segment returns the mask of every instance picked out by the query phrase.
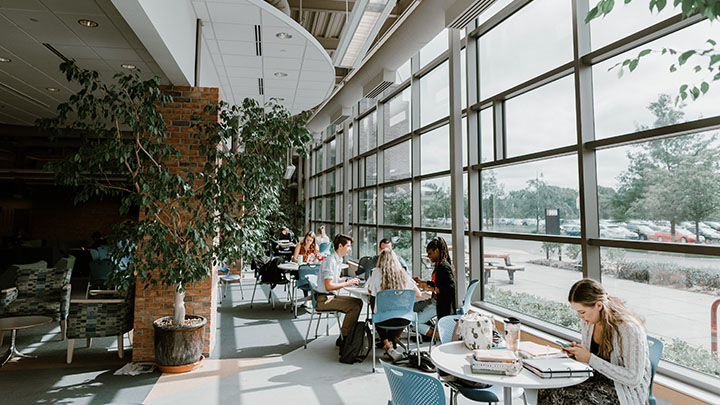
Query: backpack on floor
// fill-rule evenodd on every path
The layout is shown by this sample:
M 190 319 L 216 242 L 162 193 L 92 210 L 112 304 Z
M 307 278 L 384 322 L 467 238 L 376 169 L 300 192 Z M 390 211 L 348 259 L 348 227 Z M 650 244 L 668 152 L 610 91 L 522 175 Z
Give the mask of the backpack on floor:
M 369 328 L 367 321 L 363 322 L 357 322 L 351 330 L 341 348 L 340 353 L 340 362 L 342 363 L 351 364 L 364 361 L 371 351 L 372 338 L 372 334 Z

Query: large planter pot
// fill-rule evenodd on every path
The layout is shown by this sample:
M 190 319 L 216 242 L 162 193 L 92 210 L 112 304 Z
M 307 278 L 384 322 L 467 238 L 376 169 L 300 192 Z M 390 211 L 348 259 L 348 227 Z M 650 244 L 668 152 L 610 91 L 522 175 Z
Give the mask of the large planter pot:
M 198 367 L 202 359 L 203 341 L 203 333 L 204 327 L 207 321 L 204 317 L 195 315 L 185 315 L 186 320 L 196 320 L 189 325 L 175 326 L 171 325 L 171 317 L 160 318 L 153 322 L 154 333 L 155 337 L 155 360 L 161 371 L 166 372 L 186 372 Z

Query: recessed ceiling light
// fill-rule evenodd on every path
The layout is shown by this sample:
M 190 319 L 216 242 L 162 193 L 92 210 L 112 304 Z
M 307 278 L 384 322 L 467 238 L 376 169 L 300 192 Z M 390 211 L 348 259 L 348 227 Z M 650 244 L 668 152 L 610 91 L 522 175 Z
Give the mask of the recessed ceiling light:
M 3 57 L 0 57 L 0 63 L 10 63 L 11 61 L 11 59 Z
M 286 77 L 288 74 L 284 72 L 276 72 L 275 71 L 274 76 L 279 77 Z
M 87 27 L 93 28 L 98 26 L 98 23 L 94 21 L 86 19 L 81 19 L 77 21 L 79 24 L 84 26 Z
M 280 39 L 291 39 L 292 37 L 292 35 L 286 32 L 280 32 L 276 34 L 276 37 Z
M 125 69 L 132 70 L 136 69 L 137 68 L 136 65 L 130 64 L 121 64 L 121 67 Z
M 45 89 L 51 92 L 59 92 L 59 89 L 57 88 L 52 87 L 48 87 Z

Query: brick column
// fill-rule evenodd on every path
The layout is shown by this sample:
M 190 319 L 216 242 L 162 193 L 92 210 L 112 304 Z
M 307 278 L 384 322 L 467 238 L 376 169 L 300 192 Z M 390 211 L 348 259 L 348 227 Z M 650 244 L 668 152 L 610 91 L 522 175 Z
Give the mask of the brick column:
M 180 172 L 181 168 L 192 168 L 198 172 L 202 171 L 204 162 L 199 150 L 198 141 L 194 138 L 191 120 L 191 115 L 202 115 L 205 105 L 219 101 L 219 88 L 167 86 L 161 88 L 173 97 L 173 103 L 159 107 L 167 126 L 167 142 L 175 147 L 180 153 L 181 157 L 179 162 L 167 162 L 167 166 L 173 171 Z M 171 316 L 173 312 L 173 303 L 174 289 L 160 286 L 155 288 L 150 286 L 146 289 L 144 283 L 139 280 L 136 287 L 133 352 L 133 361 L 154 361 L 154 331 L 152 325 L 153 321 L 164 316 Z M 194 284 L 186 286 L 185 301 L 186 313 L 205 317 L 208 321 L 204 330 L 204 344 L 203 353 L 207 357 L 214 347 L 216 336 L 217 306 L 217 268 L 213 267 L 210 277 Z

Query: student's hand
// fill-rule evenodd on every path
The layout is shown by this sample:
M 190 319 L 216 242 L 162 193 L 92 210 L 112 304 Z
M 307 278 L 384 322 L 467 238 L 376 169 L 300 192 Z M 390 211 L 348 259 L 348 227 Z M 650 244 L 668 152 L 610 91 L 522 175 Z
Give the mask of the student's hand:
M 578 361 L 585 363 L 589 363 L 590 358 L 592 353 L 584 346 L 575 342 L 571 342 L 569 347 L 563 347 L 562 351 L 566 353 L 571 357 Z
M 360 280 L 358 278 L 355 278 L 348 280 L 348 284 L 351 286 L 356 286 L 360 284 Z

